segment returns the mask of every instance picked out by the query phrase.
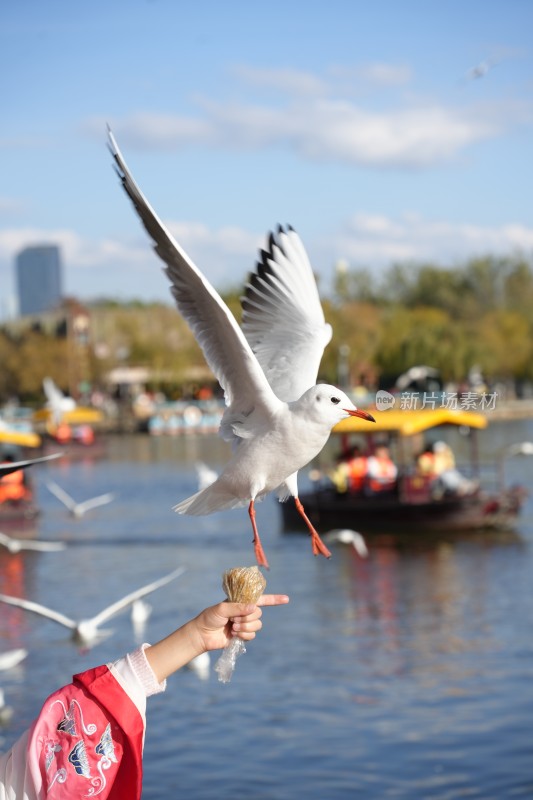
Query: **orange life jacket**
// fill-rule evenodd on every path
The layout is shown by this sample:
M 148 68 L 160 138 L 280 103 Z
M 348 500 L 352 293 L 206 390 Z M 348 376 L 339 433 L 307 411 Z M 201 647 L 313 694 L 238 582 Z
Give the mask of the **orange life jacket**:
M 0 479 L 0 503 L 8 501 L 15 501 L 24 498 L 26 491 L 24 484 L 24 476 L 22 470 L 18 470 L 8 474 Z
M 62 444 L 66 443 L 70 441 L 72 437 L 72 433 L 71 429 L 69 425 L 65 423 L 60 423 L 57 428 L 55 432 L 55 437 L 58 442 Z
M 367 459 L 363 456 L 359 456 L 350 460 L 348 467 L 348 475 L 350 490 L 355 492 L 359 491 L 363 488 L 367 472 Z
M 392 460 L 388 457 L 381 457 L 373 456 L 372 467 L 369 477 L 368 484 L 371 490 L 376 492 L 381 491 L 393 489 L 397 476 L 397 469 Z
M 434 472 L 434 454 L 429 451 L 423 453 L 418 457 L 417 464 L 417 469 L 420 474 L 425 475 L 432 475 Z

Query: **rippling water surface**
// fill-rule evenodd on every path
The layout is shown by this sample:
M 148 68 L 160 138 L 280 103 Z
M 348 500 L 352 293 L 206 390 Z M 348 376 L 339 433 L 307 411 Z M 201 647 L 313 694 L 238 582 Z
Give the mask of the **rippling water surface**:
M 205 682 L 187 669 L 171 677 L 166 693 L 149 699 L 143 798 L 152 800 L 180 797 L 202 800 L 240 797 L 258 800 L 367 798 L 508 798 L 533 796 L 533 498 L 528 500 L 515 535 L 404 546 L 370 547 L 370 558 L 362 561 L 351 548 L 338 546 L 331 560 L 313 558 L 306 535 L 282 534 L 278 504 L 272 497 L 258 507 L 258 520 L 269 562 L 268 591 L 289 593 L 290 606 L 264 610 L 265 628 L 239 660 L 231 683 L 221 685 L 213 672 Z M 251 533 L 245 509 L 204 518 L 180 517 L 170 511 L 172 504 L 196 490 L 195 461 L 201 459 L 218 468 L 228 452 L 216 437 L 159 440 L 136 437 L 111 440 L 107 460 L 56 463 L 33 473 L 43 511 L 38 530 L 41 538 L 66 540 L 69 548 L 58 553 L 8 555 L 0 551 L 0 591 L 30 598 L 78 618 L 91 616 L 115 599 L 183 564 L 187 574 L 150 597 L 153 612 L 144 634 L 134 634 L 128 614 L 112 620 L 113 636 L 87 652 L 79 652 L 58 625 L 13 608 L 0 608 L 0 651 L 24 646 L 30 654 L 19 668 L 0 674 L 0 684 L 16 714 L 8 727 L 0 730 L 0 748 L 6 748 L 30 722 L 46 696 L 77 672 L 132 650 L 138 640 L 154 641 L 222 597 L 221 576 L 226 567 L 253 564 Z M 117 492 L 116 501 L 74 521 L 44 485 L 52 477 L 79 500 L 110 490 Z M 489 460 L 507 443 L 533 438 L 533 422 L 494 424 L 483 437 L 482 460 Z M 514 459 L 506 467 L 506 479 L 533 488 L 533 458 Z

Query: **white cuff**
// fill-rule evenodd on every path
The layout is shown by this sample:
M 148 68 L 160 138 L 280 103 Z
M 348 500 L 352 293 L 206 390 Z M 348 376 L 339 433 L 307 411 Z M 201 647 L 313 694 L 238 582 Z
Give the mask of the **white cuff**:
M 144 690 L 147 697 L 165 691 L 166 687 L 166 680 L 159 683 L 146 657 L 145 651 L 150 645 L 144 642 L 140 647 L 126 656 L 127 660 Z

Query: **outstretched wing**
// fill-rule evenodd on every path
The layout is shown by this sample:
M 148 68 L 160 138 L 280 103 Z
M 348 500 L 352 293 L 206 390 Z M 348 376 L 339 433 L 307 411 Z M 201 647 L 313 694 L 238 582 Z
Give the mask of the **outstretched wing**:
M 107 504 L 113 501 L 114 497 L 115 497 L 114 493 L 107 493 L 94 497 L 82 502 L 77 504 L 77 509 L 80 514 L 82 514 L 91 509 L 97 507 Z
M 245 295 L 241 300 L 243 311 L 242 329 L 264 372 L 275 394 L 281 399 L 288 402 L 296 400 L 308 389 L 315 384 L 323 352 L 332 335 L 332 328 L 325 321 L 316 283 L 307 254 L 297 233 L 290 226 L 285 231 L 280 225 L 275 236 L 271 234 L 267 250 L 261 251 L 261 258 L 246 287 Z
M 44 552 L 49 552 L 60 551 L 66 549 L 66 543 L 59 541 L 51 541 L 29 540 L 20 540 L 21 549 L 34 550 Z
M 8 549 L 9 551 L 15 542 L 15 545 L 18 541 L 7 535 L 2 532 L 0 532 L 0 545 L 2 545 Z
M 175 240 L 154 212 L 132 177 L 120 152 L 112 133 L 108 130 L 110 147 L 123 187 L 130 198 L 143 225 L 153 241 L 155 250 L 166 266 L 165 271 L 171 283 L 171 290 L 177 306 L 201 347 L 207 362 L 225 392 L 226 405 L 230 406 L 233 411 L 247 413 L 262 403 L 267 413 L 276 408 L 278 402 L 256 358 L 231 312 L 215 290 Z
M 43 378 L 43 389 L 48 402 L 52 407 L 59 406 L 61 402 L 65 396 L 61 389 L 59 389 L 53 380 L 48 377 Z
M 169 574 L 132 592 L 109 606 L 90 620 L 91 625 L 98 626 L 134 602 L 134 601 L 143 597 L 168 583 L 185 572 L 185 567 L 180 567 Z
M 77 505 L 75 500 L 61 487 L 57 483 L 53 481 L 48 481 L 46 485 L 50 492 L 66 506 L 69 510 L 73 512 Z
M 47 401 L 47 405 L 49 408 L 55 424 L 59 426 L 64 412 L 71 409 L 76 405 L 72 398 L 67 398 L 61 390 L 50 377 L 43 378 L 43 387 Z
M 18 648 L 0 654 L 0 670 L 6 670 L 11 669 L 16 666 L 27 657 L 28 651 L 22 648 Z
M 76 622 L 62 614 L 35 602 L 2 594 L 0 594 L 0 601 L 11 605 L 16 606 L 50 619 L 72 630 L 76 629 Z
M 0 545 L 2 545 L 12 552 L 17 552 L 24 549 L 28 550 L 45 551 L 58 551 L 66 548 L 66 544 L 63 542 L 56 542 L 25 539 L 17 539 L 0 532 Z
M 7 475 L 20 469 L 24 469 L 35 464 L 59 458 L 63 454 L 59 453 L 53 454 L 33 459 L 24 460 L 15 462 L 8 462 L 0 464 L 0 477 Z

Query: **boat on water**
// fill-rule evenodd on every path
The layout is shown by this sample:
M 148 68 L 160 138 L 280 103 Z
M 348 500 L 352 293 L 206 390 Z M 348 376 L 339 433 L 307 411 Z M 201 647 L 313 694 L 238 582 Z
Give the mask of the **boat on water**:
M 7 497 L 2 501 L 2 495 L 0 491 L 0 528 L 25 528 L 38 518 L 40 512 L 28 479 L 24 471 L 23 479 L 25 484 L 24 490 L 19 492 L 20 496 L 12 499 Z M 0 429 L 0 461 L 7 459 L 18 461 L 18 454 L 26 452 L 30 450 L 35 451 L 41 446 L 41 437 L 33 431 L 22 431 L 4 424 Z M 9 481 L 10 476 L 0 477 L 0 483 Z M 22 470 L 18 471 L 22 474 Z
M 41 453 L 46 454 L 59 452 L 71 460 L 75 460 L 88 458 L 97 459 L 107 457 L 107 443 L 100 433 L 95 433 L 95 428 L 99 427 L 104 419 L 101 410 L 88 407 L 78 406 L 71 409 L 62 411 L 60 421 L 55 418 L 52 410 L 48 408 L 40 409 L 33 414 L 33 421 L 36 428 L 42 435 Z
M 409 538 L 441 533 L 512 530 L 527 494 L 523 486 L 504 486 L 503 459 L 493 464 L 488 475 L 486 465 L 479 464 L 478 435 L 489 424 L 486 416 L 474 412 L 441 408 L 433 410 L 389 410 L 375 414 L 376 424 L 371 426 L 354 416 L 344 420 L 334 428 L 331 436 L 339 440 L 339 452 L 347 457 L 356 443 L 363 457 L 371 455 L 381 446 L 387 448 L 395 467 L 395 478 L 384 491 L 372 491 L 362 479 L 356 489 L 339 490 L 332 479 L 316 469 L 310 490 L 300 493 L 300 499 L 313 525 L 320 531 L 343 528 L 355 529 L 366 536 L 396 534 Z M 443 428 L 452 426 L 461 431 L 468 443 L 469 463 L 439 475 L 420 469 L 421 457 L 431 451 Z M 302 521 L 292 502 L 281 504 L 284 532 L 302 531 Z M 533 444 L 526 443 L 530 449 L 515 448 L 515 452 L 533 453 Z
M 178 401 L 161 403 L 157 405 L 147 421 L 147 429 L 151 436 L 167 435 L 171 436 L 197 434 L 211 434 L 217 432 L 222 418 L 225 407 L 223 401 L 208 399 L 210 400 Z

